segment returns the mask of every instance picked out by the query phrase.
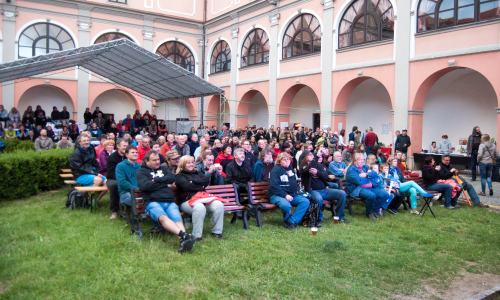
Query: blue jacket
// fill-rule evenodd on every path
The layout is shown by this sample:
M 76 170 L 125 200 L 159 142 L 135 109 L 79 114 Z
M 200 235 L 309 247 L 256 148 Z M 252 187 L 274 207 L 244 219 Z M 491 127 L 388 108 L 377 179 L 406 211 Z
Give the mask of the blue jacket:
M 385 190 L 384 187 L 384 181 L 381 175 L 380 175 L 373 171 L 369 172 L 368 173 L 368 177 L 370 180 L 372 184 L 373 188 L 375 188 L 381 190 Z
M 133 166 L 127 159 L 117 164 L 115 172 L 118 188 L 119 194 L 121 195 L 128 192 L 132 189 L 138 189 L 137 182 L 137 172 L 141 166 L 137 161 Z
M 262 180 L 263 168 L 264 170 L 262 160 L 258 160 L 255 164 L 253 170 L 253 174 L 255 182 L 261 182 Z M 273 163 L 274 165 L 274 162 Z
M 346 185 L 349 195 L 353 197 L 359 197 L 359 193 L 361 189 L 361 185 L 365 184 L 370 182 L 370 179 L 366 177 L 365 178 L 358 176 L 362 173 L 366 173 L 369 169 L 368 166 L 364 165 L 362 167 L 362 171 L 357 167 L 353 164 L 351 165 L 350 165 L 346 173 Z
M 407 181 L 406 180 L 400 168 L 391 166 L 390 169 L 389 173 L 390 179 L 395 180 L 396 180 L 395 172 L 397 175 L 399 183 L 403 183 Z
M 344 171 L 347 167 L 345 163 L 343 162 L 337 163 L 336 161 L 332 161 L 329 165 L 329 170 L 328 170 L 330 175 L 335 175 L 337 179 L 338 178 L 342 178 L 346 175 L 339 169 L 344 169 Z
M 272 196 L 278 196 L 284 198 L 288 195 L 295 197 L 298 193 L 299 187 L 293 167 L 292 165 L 285 169 L 280 165 L 276 165 L 271 171 L 269 177 L 269 187 L 266 195 L 270 198 Z

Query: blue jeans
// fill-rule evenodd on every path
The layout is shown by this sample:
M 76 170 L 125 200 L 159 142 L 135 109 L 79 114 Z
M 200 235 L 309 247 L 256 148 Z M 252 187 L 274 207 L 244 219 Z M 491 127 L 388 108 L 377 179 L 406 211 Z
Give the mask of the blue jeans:
M 458 203 L 456 202 L 458 197 L 451 198 L 452 193 L 452 189 L 451 185 L 445 184 L 435 183 L 427 187 L 427 190 L 432 191 L 436 191 L 444 194 L 445 202 L 445 207 L 454 206 Z M 458 192 L 457 195 L 459 194 Z
M 299 223 L 310 205 L 310 201 L 306 198 L 298 195 L 294 196 L 292 201 L 289 201 L 285 198 L 275 195 L 270 197 L 270 201 L 271 203 L 279 206 L 281 211 L 283 215 L 283 222 L 288 221 L 295 225 Z M 297 208 L 292 215 L 291 211 L 292 206 Z
M 493 164 L 491 163 L 479 163 L 480 174 L 481 178 L 481 188 L 483 193 L 485 193 L 485 189 L 486 183 L 487 182 L 489 188 L 491 189 L 492 187 L 492 181 L 491 176 L 492 178 Z
M 131 194 L 127 192 L 128 193 L 125 193 L 121 195 L 120 194 L 119 201 L 120 203 L 125 205 L 129 206 L 133 205 L 131 203 Z
M 367 156 L 368 155 L 369 155 L 373 147 L 374 146 L 365 146 Z
M 472 151 L 470 156 L 471 158 L 471 168 L 472 176 L 471 176 L 473 181 L 476 180 L 477 168 L 478 162 L 477 164 L 478 151 Z M 484 193 L 484 190 L 483 191 Z
M 385 191 L 373 188 L 361 188 L 359 195 L 359 197 L 365 200 L 366 213 L 367 215 L 380 209 L 383 205 L 390 197 L 389 193 Z
M 474 205 L 476 205 L 480 203 L 479 197 L 478 196 L 474 188 L 471 184 L 467 183 L 464 185 L 457 185 L 463 189 L 459 192 L 457 194 L 455 198 L 455 206 L 456 204 L 456 200 L 461 194 L 463 190 L 467 191 Z
M 319 214 L 319 219 L 323 218 L 322 206 L 324 200 L 328 201 L 332 201 L 337 200 L 336 209 L 336 215 L 341 219 L 345 219 L 345 215 L 344 210 L 345 208 L 346 194 L 344 191 L 335 189 L 324 189 L 322 190 L 315 190 L 311 192 L 312 199 L 311 201 L 319 204 L 320 211 Z
M 159 223 L 158 219 L 161 215 L 165 215 L 174 222 L 179 222 L 183 220 L 180 214 L 179 208 L 176 203 L 162 202 L 150 202 L 145 210 L 146 214 L 150 216 L 153 220 Z

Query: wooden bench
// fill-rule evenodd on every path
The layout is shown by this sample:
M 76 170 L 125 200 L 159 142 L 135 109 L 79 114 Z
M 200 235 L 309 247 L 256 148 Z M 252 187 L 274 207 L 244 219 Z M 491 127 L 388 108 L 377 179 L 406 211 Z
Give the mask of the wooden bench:
M 67 179 L 71 179 L 75 178 L 72 176 L 74 175 L 70 173 L 68 174 L 64 173 L 66 174 L 62 174 L 58 175 L 62 178 Z
M 238 199 L 238 195 L 234 186 L 235 185 L 221 185 L 219 186 L 210 186 L 206 188 L 206 191 L 211 194 L 218 196 L 229 201 L 230 202 L 224 203 L 224 213 L 234 214 L 230 224 L 235 224 L 237 219 L 237 212 L 243 212 L 243 221 L 245 230 L 249 228 L 246 216 L 247 216 L 247 207 L 240 204 Z M 142 240 L 144 236 L 142 222 L 150 217 L 145 212 L 144 201 L 140 190 L 131 190 L 131 202 L 132 206 L 131 209 L 132 213 L 131 220 L 131 235 L 136 235 L 139 240 Z M 178 190 L 176 187 L 172 187 L 175 197 L 176 204 L 180 206 L 178 194 Z M 190 216 L 190 215 L 181 211 L 181 216 Z
M 61 172 L 64 173 L 71 173 L 71 169 L 61 169 Z
M 72 185 L 70 186 L 73 187 L 78 184 L 77 183 L 75 180 L 64 180 L 64 183 L 68 185 Z
M 261 182 L 257 183 L 253 182 L 248 182 L 248 190 L 249 202 L 248 206 L 251 211 L 251 216 L 256 218 L 258 227 L 262 227 L 261 212 L 270 210 L 274 210 L 280 207 L 271 203 L 267 196 L 267 191 L 269 187 L 269 182 Z
M 96 212 L 97 206 L 97 200 L 95 197 L 95 193 L 98 192 L 108 191 L 108 190 L 107 186 L 102 186 L 96 187 L 92 186 L 88 187 L 79 186 L 75 187 L 76 190 L 82 192 L 89 192 L 91 196 L 91 212 Z
M 339 187 L 340 188 L 346 193 L 346 202 L 348 209 L 350 215 L 353 216 L 354 214 L 352 208 L 352 203 L 355 202 L 363 202 L 363 199 L 359 197 L 353 197 L 349 195 L 346 185 L 346 179 L 342 179 L 344 180 L 340 180 Z

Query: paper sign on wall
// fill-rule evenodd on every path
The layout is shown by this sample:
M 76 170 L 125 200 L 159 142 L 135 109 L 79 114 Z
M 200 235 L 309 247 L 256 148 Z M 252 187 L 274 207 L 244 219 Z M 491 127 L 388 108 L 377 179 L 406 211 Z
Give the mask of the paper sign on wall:
M 392 123 L 388 123 L 388 131 L 391 132 L 392 132 L 393 128 L 392 130 Z
M 384 123 L 382 125 L 382 134 L 388 134 L 388 124 Z
M 338 131 L 341 131 L 343 128 L 343 123 L 339 122 L 338 125 Z
M 285 128 L 289 126 L 288 122 L 280 122 L 280 127 L 281 129 Z

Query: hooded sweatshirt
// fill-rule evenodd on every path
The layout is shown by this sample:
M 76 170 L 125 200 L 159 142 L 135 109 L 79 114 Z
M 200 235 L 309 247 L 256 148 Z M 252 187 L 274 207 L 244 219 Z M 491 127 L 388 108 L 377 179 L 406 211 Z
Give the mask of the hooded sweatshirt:
M 485 163 L 485 164 L 489 163 L 493 163 L 493 157 L 496 157 L 498 160 L 499 153 L 495 146 L 490 142 L 492 141 L 485 141 L 487 142 L 483 143 L 479 146 L 478 155 L 477 161 L 480 163 Z
M 146 209 L 150 202 L 166 202 L 170 203 L 175 202 L 175 196 L 172 189 L 167 185 L 174 183 L 175 177 L 168 167 L 164 166 L 161 166 L 157 169 L 153 169 L 147 166 L 146 162 L 145 160 L 137 173 L 137 182 L 138 186 L 141 191 L 145 204 Z
M 136 162 L 133 164 L 127 160 L 125 160 L 117 164 L 115 171 L 116 179 L 118 187 L 119 195 L 121 195 L 131 191 L 131 189 L 138 189 L 137 182 L 137 173 L 141 166 L 140 164 Z
M 447 139 L 445 139 L 440 141 L 438 148 L 441 154 L 442 153 L 450 153 L 451 151 L 452 146 L 449 140 Z

